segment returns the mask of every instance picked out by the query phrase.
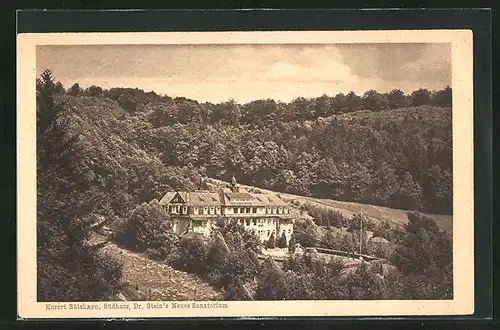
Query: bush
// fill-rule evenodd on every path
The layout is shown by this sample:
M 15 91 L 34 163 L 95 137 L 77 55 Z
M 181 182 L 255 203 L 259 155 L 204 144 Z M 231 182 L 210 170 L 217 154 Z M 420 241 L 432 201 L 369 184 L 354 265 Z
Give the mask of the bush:
M 267 247 L 272 249 L 276 247 L 276 241 L 274 235 L 274 233 L 272 233 L 267 242 Z
M 37 278 L 38 301 L 98 301 L 107 300 L 111 294 L 116 293 L 121 283 L 122 269 L 121 263 L 114 259 L 109 257 L 103 258 L 92 251 L 87 249 L 77 249 L 76 256 L 67 255 L 68 261 L 62 265 L 60 260 L 53 260 L 50 256 L 41 254 L 38 257 L 37 263 L 38 279 Z
M 297 221 L 294 226 L 294 237 L 297 243 L 298 243 L 305 247 L 312 247 L 316 246 L 319 234 L 317 226 L 310 220 L 303 221 Z
M 294 236 L 294 234 L 292 234 L 291 238 L 288 245 L 289 254 L 294 254 L 296 249 L 296 242 Z
M 186 271 L 198 274 L 203 277 L 206 275 L 208 269 L 207 260 L 209 246 L 206 238 L 198 234 L 194 234 L 185 235 L 180 238 L 175 256 L 173 261 L 173 265 Z
M 155 200 L 149 203 L 143 203 L 133 210 L 124 221 L 120 224 L 115 237 L 117 243 L 135 251 L 142 252 L 148 251 L 148 254 L 158 259 L 166 259 L 174 251 L 177 241 L 177 237 L 172 230 L 169 216 L 163 210 L 157 201 Z
M 363 231 L 374 231 L 376 227 L 374 222 L 369 218 L 367 216 L 360 213 L 355 213 L 350 220 L 350 225 L 348 229 L 348 230 L 352 232 L 353 231 L 360 230 L 361 222 L 362 220 Z
M 286 248 L 288 245 L 287 239 L 285 233 L 283 232 L 280 238 L 279 238 L 277 242 L 277 246 L 280 248 Z

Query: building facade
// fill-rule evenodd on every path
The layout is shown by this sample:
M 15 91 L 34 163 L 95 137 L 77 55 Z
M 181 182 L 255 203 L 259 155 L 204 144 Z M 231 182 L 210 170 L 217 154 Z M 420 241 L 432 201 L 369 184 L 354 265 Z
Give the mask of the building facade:
M 208 236 L 213 225 L 218 218 L 236 221 L 247 229 L 254 232 L 260 238 L 261 242 L 267 241 L 273 234 L 277 241 L 284 233 L 288 243 L 293 232 L 293 219 L 290 213 L 290 208 L 287 204 L 274 194 L 253 194 L 239 189 L 237 182 L 233 177 L 230 188 L 222 188 L 217 192 L 212 192 L 205 190 L 199 190 L 192 192 L 167 192 L 160 202 L 172 220 L 173 229 L 176 233 L 197 232 Z

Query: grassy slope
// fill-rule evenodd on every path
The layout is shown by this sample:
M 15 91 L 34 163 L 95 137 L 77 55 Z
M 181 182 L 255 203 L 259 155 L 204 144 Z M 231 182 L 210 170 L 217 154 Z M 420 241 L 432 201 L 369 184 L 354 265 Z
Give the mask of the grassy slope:
M 123 262 L 123 275 L 122 279 L 127 285 L 120 291 L 127 300 L 136 301 L 144 300 L 153 301 L 204 301 L 217 300 L 218 292 L 205 282 L 195 275 L 180 271 L 173 268 L 164 263 L 154 261 L 139 253 L 135 253 L 119 247 L 113 244 L 109 244 L 102 248 L 101 252 L 107 256 L 111 256 Z

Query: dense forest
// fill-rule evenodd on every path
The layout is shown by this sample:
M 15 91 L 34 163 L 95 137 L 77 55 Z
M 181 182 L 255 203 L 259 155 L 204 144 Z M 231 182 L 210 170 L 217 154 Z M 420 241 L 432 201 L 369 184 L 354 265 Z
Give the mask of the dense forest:
M 383 94 L 372 90 L 358 96 L 353 92 L 332 97 L 326 95 L 310 99 L 298 98 L 287 104 L 271 100 L 258 100 L 241 105 L 231 100 L 220 104 L 202 103 L 184 98 L 172 98 L 136 89 L 114 88 L 106 90 L 93 86 L 83 90 L 76 84 L 66 91 L 59 83 L 55 89 L 66 102 L 75 104 L 77 116 L 97 116 L 91 119 L 96 127 L 100 127 L 99 116 L 114 123 L 116 134 L 108 133 L 115 139 L 119 137 L 160 160 L 163 166 L 179 169 L 187 167 L 202 175 L 228 180 L 234 173 L 240 182 L 273 190 L 325 198 L 374 204 L 396 208 L 418 210 L 433 213 L 452 214 L 451 88 L 447 87 L 439 91 L 418 90 L 406 96 L 400 89 Z M 83 114 L 78 109 L 94 108 L 93 113 Z M 179 182 L 175 188 L 186 189 L 186 182 Z
M 398 89 L 385 94 L 370 90 L 361 96 L 352 93 L 308 99 L 300 98 L 288 103 L 262 99 L 241 105 L 231 100 L 220 104 L 202 103 L 184 98 L 172 98 L 129 88 L 112 88 L 106 91 L 96 85 L 83 90 L 76 84 L 67 89 L 46 70 L 37 81 L 38 279 L 39 300 L 98 300 L 115 291 L 121 273 L 120 264 L 114 261 L 100 258 L 88 241 L 91 228 L 102 225 L 101 218 L 118 223 L 133 216 L 139 206 L 161 196 L 169 189 L 195 190 L 203 176 L 227 179 L 233 174 L 243 183 L 284 192 L 431 212 L 452 214 L 451 87 L 438 91 L 419 90 L 407 95 Z M 179 241 L 161 236 L 162 243 L 178 246 Z

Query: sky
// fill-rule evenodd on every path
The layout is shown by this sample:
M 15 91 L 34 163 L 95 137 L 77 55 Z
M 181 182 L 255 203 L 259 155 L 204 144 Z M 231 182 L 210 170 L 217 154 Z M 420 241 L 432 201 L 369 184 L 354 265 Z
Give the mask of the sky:
M 37 46 L 37 76 L 46 68 L 51 69 L 55 78 L 67 88 L 76 83 L 84 88 L 94 85 L 107 89 L 114 87 L 134 87 L 173 97 L 185 97 L 204 102 L 222 102 L 232 99 L 241 103 L 268 98 L 288 102 L 298 97 L 316 97 L 326 94 L 331 96 L 352 91 L 359 95 L 372 88 L 383 93 L 398 88 L 408 93 L 420 88 L 437 90 L 451 84 L 451 44 L 392 44 L 388 44 L 266 45 L 107 45 Z

